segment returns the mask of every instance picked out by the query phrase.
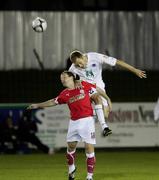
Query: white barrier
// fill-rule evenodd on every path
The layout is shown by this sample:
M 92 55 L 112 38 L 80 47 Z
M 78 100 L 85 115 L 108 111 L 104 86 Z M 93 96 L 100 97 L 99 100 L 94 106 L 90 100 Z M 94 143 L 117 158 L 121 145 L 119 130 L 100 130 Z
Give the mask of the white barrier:
M 159 131 L 158 122 L 154 122 L 153 108 L 154 110 L 155 103 L 113 103 L 113 110 L 109 117 L 107 121 L 109 125 L 113 132 L 112 136 L 104 137 L 101 136 L 101 128 L 98 122 L 96 122 L 96 135 L 97 143 L 96 147 L 143 147 L 145 146 L 150 147 L 159 146 Z M 66 138 L 67 130 L 69 119 L 69 111 L 66 105 L 57 106 L 52 108 L 48 108 L 41 110 L 37 110 L 35 115 L 43 124 L 38 125 L 39 131 L 38 135 L 44 143 L 57 148 L 66 147 Z M 84 147 L 80 142 L 79 147 Z

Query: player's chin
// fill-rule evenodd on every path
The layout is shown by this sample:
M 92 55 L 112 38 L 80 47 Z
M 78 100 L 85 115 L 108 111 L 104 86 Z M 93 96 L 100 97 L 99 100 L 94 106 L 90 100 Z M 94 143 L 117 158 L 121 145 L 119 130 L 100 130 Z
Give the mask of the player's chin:
M 84 69 L 87 67 L 83 66 L 79 68 Z
M 67 87 L 66 83 L 62 83 L 63 86 L 66 87 Z

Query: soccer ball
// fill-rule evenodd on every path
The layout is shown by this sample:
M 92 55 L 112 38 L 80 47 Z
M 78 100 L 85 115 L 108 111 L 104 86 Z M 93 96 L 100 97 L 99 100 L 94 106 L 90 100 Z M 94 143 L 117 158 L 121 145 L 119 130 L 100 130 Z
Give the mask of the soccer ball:
M 47 24 L 46 20 L 40 17 L 35 18 L 32 22 L 32 27 L 35 32 L 42 32 L 46 30 L 47 28 Z

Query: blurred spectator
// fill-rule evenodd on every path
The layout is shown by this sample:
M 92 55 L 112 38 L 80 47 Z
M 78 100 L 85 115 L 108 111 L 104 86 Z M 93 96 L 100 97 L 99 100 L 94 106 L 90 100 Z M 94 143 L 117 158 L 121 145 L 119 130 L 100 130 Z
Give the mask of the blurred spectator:
M 0 122 L 0 149 L 1 153 L 16 153 L 18 149 L 19 143 L 18 144 L 17 133 L 17 126 L 14 125 L 13 122 L 11 114 L 9 114 L 4 120 Z
M 43 144 L 40 140 L 36 135 L 36 134 L 38 130 L 37 125 L 37 121 L 33 120 L 31 115 L 31 111 L 25 111 L 23 114 L 23 115 L 19 121 L 18 128 L 18 138 L 20 142 L 21 147 L 25 146 L 24 145 L 24 144 L 28 144 L 30 143 L 35 146 L 37 147 L 37 149 L 43 152 L 49 154 L 53 154 L 52 149 L 50 149 L 47 145 Z

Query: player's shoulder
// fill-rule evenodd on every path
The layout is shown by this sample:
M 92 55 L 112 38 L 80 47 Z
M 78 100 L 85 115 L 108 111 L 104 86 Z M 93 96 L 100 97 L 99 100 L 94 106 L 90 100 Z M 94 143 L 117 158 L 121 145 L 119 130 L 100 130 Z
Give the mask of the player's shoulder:
M 81 83 L 82 85 L 86 85 L 87 83 L 87 82 L 82 80 Z
M 68 71 L 72 71 L 71 72 L 75 70 L 76 68 L 74 64 L 72 62 L 72 64 L 69 69 Z
M 95 52 L 90 52 L 85 55 L 87 55 L 89 60 L 98 60 L 100 58 L 102 58 L 100 57 L 105 55 Z
M 93 87 L 96 87 L 96 85 L 88 82 L 86 81 L 81 81 L 82 86 L 85 87 L 91 87 L 89 86 Z
M 86 55 L 91 56 L 96 56 L 100 53 L 94 52 L 89 52 L 87 53 L 86 54 Z
M 66 87 L 65 89 L 61 91 L 60 95 L 63 96 L 65 96 L 69 91 Z

